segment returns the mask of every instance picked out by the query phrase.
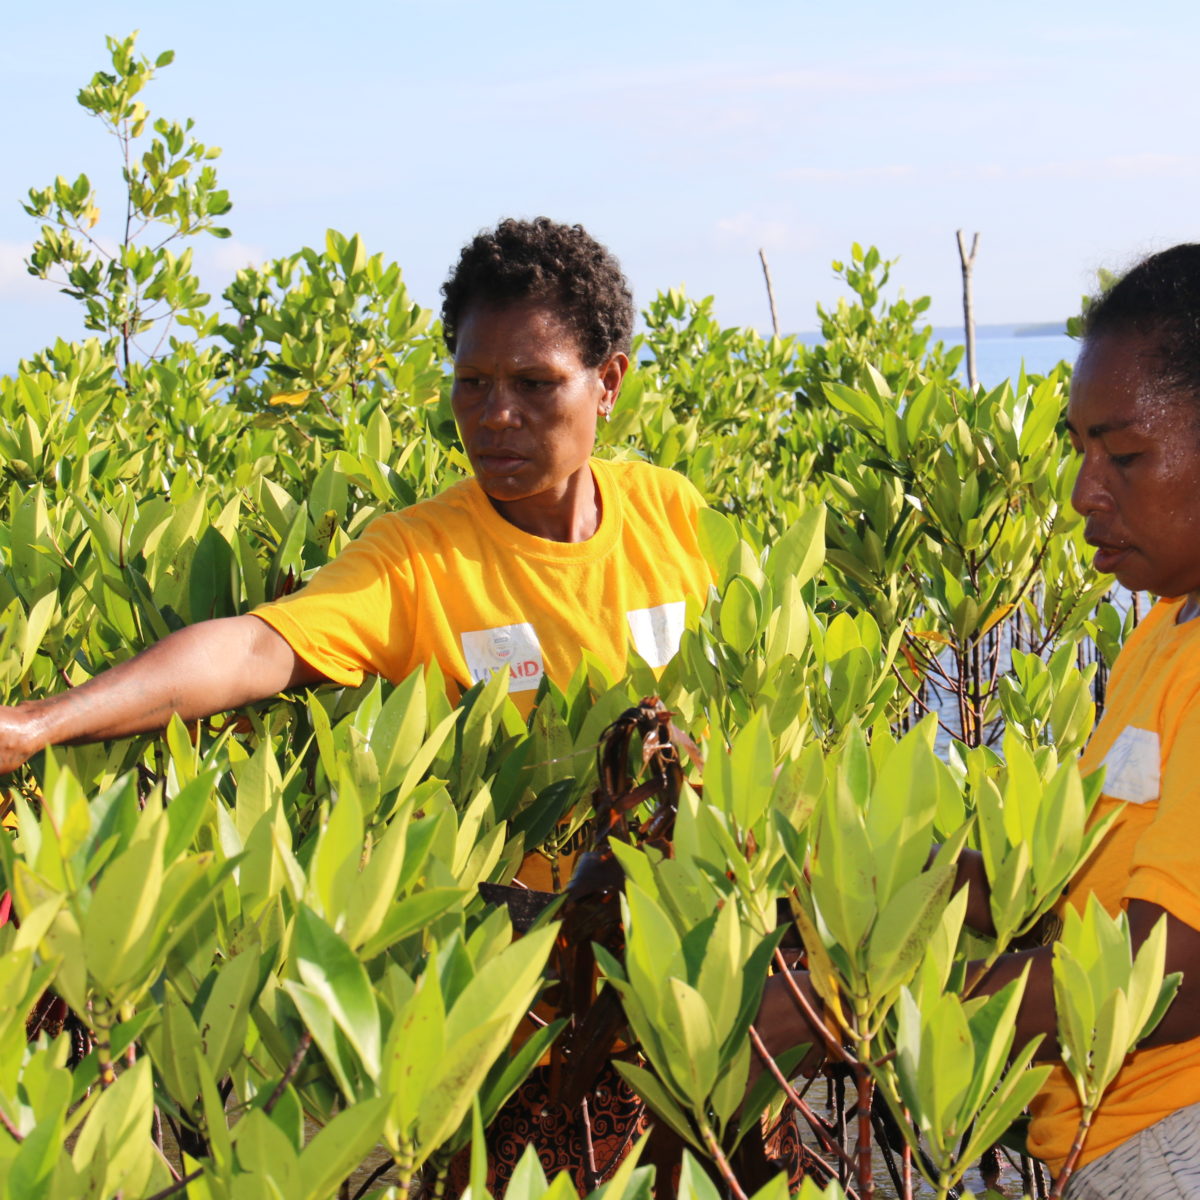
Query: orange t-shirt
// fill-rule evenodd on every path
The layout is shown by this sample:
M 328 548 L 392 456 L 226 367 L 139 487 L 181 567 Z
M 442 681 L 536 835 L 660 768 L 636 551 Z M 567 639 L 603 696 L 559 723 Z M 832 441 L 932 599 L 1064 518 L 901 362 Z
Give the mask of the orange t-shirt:
M 510 696 L 523 716 L 530 714 L 542 675 L 565 687 L 587 649 L 615 676 L 624 672 L 629 644 L 655 671 L 665 666 L 679 647 L 688 596 L 705 597 L 714 575 L 700 548 L 697 526 L 703 498 L 681 474 L 644 463 L 590 460 L 601 501 L 601 524 L 590 540 L 559 543 L 524 532 L 500 517 L 475 479 L 464 481 L 435 497 L 373 521 L 365 532 L 298 592 L 255 609 L 253 614 L 271 625 L 302 658 L 337 683 L 355 687 L 370 673 L 398 682 L 420 666 L 438 662 L 453 701 L 471 685 L 508 665 Z M 535 890 L 554 890 L 551 866 L 541 855 L 530 853 L 520 871 L 520 880 Z M 557 867 L 569 879 L 574 853 L 561 855 Z
M 1200 929 L 1200 620 L 1174 623 L 1183 599 L 1159 601 L 1123 648 L 1112 674 L 1104 714 L 1079 764 L 1083 774 L 1105 766 L 1104 791 L 1096 809 L 1097 817 L 1120 808 L 1114 828 L 1072 883 L 1066 902 L 1081 907 L 1089 893 L 1095 893 L 1109 912 L 1117 912 L 1132 898 L 1152 902 L 1192 927 Z M 1101 1101 L 1079 1163 L 1092 1161 L 1178 1109 L 1200 1102 L 1200 1041 L 1200 1036 L 1182 1043 L 1136 1051 L 1130 1056 Z M 1033 1117 L 1028 1139 L 1029 1151 L 1059 1169 L 1069 1151 L 1081 1118 L 1077 1092 L 1065 1067 L 1058 1066 L 1032 1105 Z
M 591 539 L 576 543 L 558 543 L 524 532 L 501 517 L 474 478 L 403 511 L 378 517 L 358 539 L 295 594 L 255 609 L 253 613 L 276 629 L 303 659 L 338 683 L 355 687 L 369 673 L 399 682 L 419 666 L 437 661 L 456 699 L 459 692 L 508 665 L 511 694 L 523 715 L 528 715 L 543 674 L 565 687 L 586 648 L 614 673 L 623 672 L 630 643 L 652 668 L 663 668 L 678 648 L 688 596 L 704 597 L 714 576 L 698 544 L 697 516 L 704 503 L 696 488 L 680 474 L 638 462 L 592 460 L 591 466 L 601 499 L 601 524 Z

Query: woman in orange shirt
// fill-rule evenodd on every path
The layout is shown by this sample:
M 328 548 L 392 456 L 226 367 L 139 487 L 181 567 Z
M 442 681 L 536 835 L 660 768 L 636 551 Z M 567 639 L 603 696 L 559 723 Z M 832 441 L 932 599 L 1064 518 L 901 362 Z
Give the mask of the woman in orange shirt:
M 330 681 L 353 686 L 372 673 L 396 681 L 436 660 L 454 695 L 505 666 L 514 702 L 527 715 L 544 674 L 565 687 L 586 648 L 617 675 L 623 670 L 629 644 L 655 669 L 664 666 L 677 648 L 687 597 L 704 597 L 712 577 L 699 545 L 696 522 L 704 500 L 684 476 L 640 462 L 608 462 L 592 458 L 598 422 L 613 410 L 627 368 L 634 313 L 630 290 L 615 258 L 582 229 L 542 219 L 504 222 L 467 244 L 444 287 L 443 332 L 454 362 L 451 404 L 474 476 L 440 495 L 374 521 L 361 537 L 295 594 L 249 614 L 194 624 L 68 692 L 0 710 L 0 771 L 10 771 L 46 745 L 111 739 L 162 729 L 173 714 L 192 720 L 249 704 L 299 685 Z
M 1126 910 L 1137 946 L 1164 915 L 1167 926 L 1166 970 L 1183 972 L 1182 988 L 1161 1023 L 1127 1060 L 1099 1108 L 1067 1195 L 1080 1200 L 1119 1200 L 1149 1195 L 1200 1198 L 1200 619 L 1200 373 L 1200 245 L 1182 245 L 1148 258 L 1090 307 L 1084 342 L 1072 379 L 1067 426 L 1081 462 L 1071 501 L 1085 519 L 1085 538 L 1095 549 L 1095 565 L 1131 590 L 1152 592 L 1161 599 L 1122 650 L 1111 677 L 1105 713 L 1080 764 L 1085 773 L 1104 765 L 1106 782 L 1097 813 L 1120 810 L 1115 826 L 1071 885 L 1066 903 L 1082 905 L 1093 892 L 1110 911 Z M 994 991 L 1029 967 L 1029 978 L 1018 1020 L 1017 1047 L 1043 1033 L 1042 1053 L 1057 1054 L 1051 947 L 1004 955 L 983 986 Z M 1034 1104 L 1029 1149 L 1058 1170 L 1067 1156 L 1080 1119 L 1076 1094 L 1066 1070 L 1059 1066 Z M 770 1050 L 817 1040 L 778 979 L 770 981 L 759 1020 Z M 960 862 L 960 883 L 969 886 L 967 923 L 991 933 L 985 876 L 978 855 L 966 854 Z

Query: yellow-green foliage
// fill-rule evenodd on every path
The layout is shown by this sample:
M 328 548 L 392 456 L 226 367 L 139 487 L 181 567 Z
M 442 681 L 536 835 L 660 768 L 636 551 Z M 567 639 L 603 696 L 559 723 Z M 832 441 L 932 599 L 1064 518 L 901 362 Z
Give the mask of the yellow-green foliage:
M 506 913 L 486 910 L 476 885 L 510 880 L 526 853 L 553 859 L 588 815 L 597 740 L 638 696 L 658 692 L 706 754 L 682 796 L 672 859 L 625 847 L 627 955 L 602 959 L 644 1057 L 626 1076 L 696 1153 L 721 1158 L 747 1131 L 737 1114 L 750 1062 L 747 1039 L 786 899 L 808 943 L 815 981 L 856 1060 L 931 1150 L 933 1182 L 944 1190 L 966 1169 L 959 1138 L 980 1115 L 989 1132 L 1007 1126 L 1031 1090 L 988 1044 L 1016 996 L 963 1000 L 962 907 L 949 896 L 953 857 L 965 843 L 981 847 L 999 883 L 993 913 L 1006 938 L 1029 927 L 1089 850 L 1086 795 L 1066 762 L 1091 730 L 1092 700 L 1070 664 L 1086 632 L 1111 656 L 1125 629 L 1083 568 L 1061 420 L 1063 373 L 969 394 L 953 375 L 955 362 L 918 322 L 926 302 L 880 299 L 891 264 L 856 246 L 841 274 L 857 299 L 820 312 L 821 346 L 718 327 L 709 304 L 672 291 L 654 301 L 600 453 L 641 456 L 685 472 L 712 501 L 700 531 L 719 582 L 659 679 L 635 659 L 620 680 L 587 663 L 522 722 L 496 678 L 451 708 L 438 675 L 284 697 L 245 716 L 123 743 L 45 753 L 7 785 L 0 876 L 22 924 L 0 926 L 0 1194 L 26 1199 L 155 1195 L 173 1183 L 150 1138 L 153 1107 L 181 1132 L 191 1196 L 327 1198 L 378 1144 L 392 1156 L 399 1183 L 440 1170 L 488 1122 L 560 1030 L 555 1024 L 512 1053 L 512 1027 L 540 989 L 550 930 L 514 942 Z M 323 245 L 241 273 L 217 305 L 199 291 L 185 245 L 230 208 L 208 150 L 183 125 L 151 120 L 139 95 L 155 69 L 128 40 L 110 42 L 112 65 L 80 98 L 131 150 L 130 202 L 139 219 L 112 255 L 89 237 L 105 215 L 87 179 L 30 193 L 29 210 L 45 223 L 31 262 L 84 303 L 95 340 L 43 349 L 0 384 L 0 695 L 12 702 L 75 685 L 186 623 L 240 612 L 298 586 L 381 512 L 435 493 L 468 470 L 448 413 L 445 355 L 429 313 L 411 303 L 397 266 L 332 230 Z M 23 1015 L 48 985 L 64 998 L 98 1047 L 69 1072 L 64 1038 L 25 1044 Z M 1089 918 L 1060 967 L 1068 1010 L 1090 970 L 1112 973 L 1112 939 Z M 508 1196 L 569 1195 L 526 1158 Z M 1138 960 L 1138 1010 L 1122 1046 L 1145 1028 L 1158 982 Z M 605 1195 L 648 1196 L 650 1173 L 630 1162 Z M 953 1097 L 929 1077 L 970 1043 L 978 1073 L 957 1060 Z M 680 1195 L 716 1196 L 710 1178 L 685 1158 Z M 1087 1054 L 1090 1011 L 1071 1009 L 1071 1060 Z M 1008 720 L 1004 761 L 984 744 Z

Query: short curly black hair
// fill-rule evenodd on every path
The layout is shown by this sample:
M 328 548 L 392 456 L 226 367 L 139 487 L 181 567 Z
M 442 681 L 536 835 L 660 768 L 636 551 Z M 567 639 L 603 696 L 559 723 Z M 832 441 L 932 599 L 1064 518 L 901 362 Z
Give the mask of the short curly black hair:
M 1082 323 L 1085 344 L 1109 335 L 1138 334 L 1155 340 L 1155 356 L 1157 377 L 1170 388 L 1200 396 L 1200 244 L 1183 243 L 1145 258 L 1088 306 Z
M 616 258 L 579 225 L 562 225 L 543 216 L 530 221 L 503 219 L 494 230 L 483 230 L 462 249 L 458 262 L 442 286 L 443 303 L 441 312 L 444 340 L 451 354 L 455 353 L 459 327 L 472 306 L 502 307 L 527 301 L 546 302 L 576 335 L 583 365 L 596 368 L 617 352 L 629 353 L 634 317 L 632 293 Z

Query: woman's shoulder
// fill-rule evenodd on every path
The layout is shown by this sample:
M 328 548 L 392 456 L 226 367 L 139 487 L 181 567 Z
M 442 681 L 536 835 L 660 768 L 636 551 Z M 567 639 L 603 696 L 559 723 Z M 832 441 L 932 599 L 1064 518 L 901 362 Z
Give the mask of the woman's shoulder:
M 695 486 L 681 473 L 640 460 L 594 460 L 602 470 L 607 471 L 624 494 L 639 497 L 653 496 L 660 499 L 676 498 L 690 505 L 703 506 L 703 498 Z
M 1110 680 L 1110 692 L 1119 689 L 1140 695 L 1157 694 L 1165 704 L 1190 708 L 1200 699 L 1200 618 L 1177 624 L 1182 599 L 1159 599 L 1131 633 L 1115 662 Z
M 406 541 L 420 540 L 431 537 L 441 539 L 449 532 L 460 527 L 474 528 L 477 523 L 475 514 L 478 504 L 479 487 L 472 478 L 454 484 L 436 495 L 419 500 L 403 508 L 386 512 L 374 518 L 366 528 L 362 536 L 389 541 L 401 540 Z
M 1186 597 L 1164 598 L 1157 599 L 1131 633 L 1126 644 L 1129 647 L 1144 644 L 1149 652 L 1159 653 L 1163 648 L 1176 652 L 1181 652 L 1183 657 L 1200 659 L 1200 619 L 1190 619 L 1180 623 L 1178 619 Z

